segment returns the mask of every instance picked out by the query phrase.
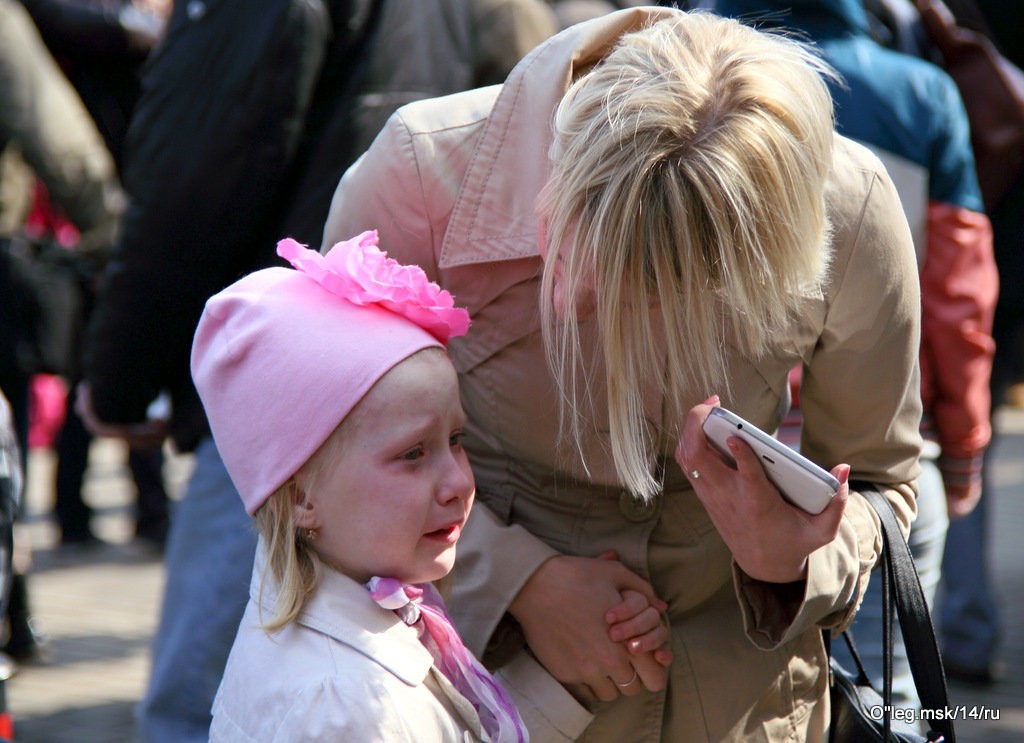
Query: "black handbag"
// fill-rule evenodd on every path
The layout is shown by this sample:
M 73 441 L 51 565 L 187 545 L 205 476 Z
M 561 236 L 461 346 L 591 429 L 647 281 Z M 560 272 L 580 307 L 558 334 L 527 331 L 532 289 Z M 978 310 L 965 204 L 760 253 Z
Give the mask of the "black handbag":
M 928 608 L 909 549 L 890 505 L 874 486 L 868 483 L 850 483 L 851 489 L 855 489 L 865 497 L 879 515 L 883 537 L 883 555 L 880 567 L 883 599 L 883 688 L 881 696 L 871 685 L 848 632 L 844 634 L 857 668 L 855 673 L 846 670 L 830 655 L 830 694 L 831 706 L 830 743 L 956 743 L 944 673 Z M 893 610 L 898 617 L 914 682 L 922 704 L 920 719 L 930 728 L 926 736 L 891 729 L 892 705 Z M 829 632 L 824 632 L 827 649 L 829 645 Z

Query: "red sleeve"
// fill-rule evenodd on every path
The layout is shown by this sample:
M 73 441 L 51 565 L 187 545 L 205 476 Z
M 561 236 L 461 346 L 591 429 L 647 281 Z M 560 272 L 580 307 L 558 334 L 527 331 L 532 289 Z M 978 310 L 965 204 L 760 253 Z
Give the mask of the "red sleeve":
M 948 204 L 931 202 L 928 211 L 928 240 L 925 261 L 921 271 L 922 301 L 922 396 L 926 415 L 930 414 L 943 452 L 940 464 L 945 478 L 980 478 L 981 458 L 991 437 L 989 384 L 995 343 L 991 337 L 994 309 L 998 292 L 998 277 L 993 253 L 991 224 L 984 214 Z

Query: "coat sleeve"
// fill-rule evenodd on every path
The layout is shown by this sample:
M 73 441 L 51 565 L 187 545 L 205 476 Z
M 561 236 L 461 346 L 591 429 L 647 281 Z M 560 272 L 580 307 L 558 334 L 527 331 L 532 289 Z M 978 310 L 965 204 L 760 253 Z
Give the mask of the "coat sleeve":
M 989 385 L 995 344 L 991 334 L 998 287 L 998 276 L 992 246 L 992 229 L 985 214 L 948 204 L 932 202 L 928 210 L 928 248 L 921 276 L 923 309 L 922 340 L 923 395 L 942 450 L 939 465 L 947 488 L 960 489 L 981 481 L 982 457 L 991 438 Z
M 801 397 L 804 426 L 801 449 L 814 461 L 851 464 L 851 480 L 873 481 L 892 505 L 905 535 L 916 512 L 916 478 L 919 473 L 921 401 L 918 355 L 920 332 L 920 291 L 912 239 L 894 187 L 881 165 L 874 166 L 865 153 L 859 163 L 844 162 L 843 178 L 851 181 L 840 192 L 832 219 L 834 253 L 823 328 L 814 351 L 804 364 Z M 836 539 L 810 555 L 806 582 L 779 587 L 753 580 L 734 567 L 734 577 L 749 637 L 761 647 L 772 648 L 815 626 L 845 627 L 852 619 L 882 547 L 878 517 L 864 498 L 852 491 Z
M 83 102 L 52 56 L 24 7 L 19 2 L 3 2 L 0 6 L 0 151 L 9 141 L 15 143 L 25 161 L 46 186 L 51 202 L 60 208 L 83 235 L 78 250 L 94 253 L 99 262 L 109 251 L 125 204 L 113 159 Z
M 983 211 L 983 201 L 971 141 L 969 119 L 955 82 L 939 74 L 932 96 L 936 112 L 931 119 L 936 130 L 930 153 L 926 251 L 921 266 L 922 312 L 922 397 L 925 410 L 924 435 L 937 438 L 942 449 L 939 464 L 949 500 L 965 495 L 971 487 L 980 487 L 982 459 L 991 436 L 989 387 L 995 344 L 991 334 L 998 289 L 998 273 L 994 256 L 992 226 Z

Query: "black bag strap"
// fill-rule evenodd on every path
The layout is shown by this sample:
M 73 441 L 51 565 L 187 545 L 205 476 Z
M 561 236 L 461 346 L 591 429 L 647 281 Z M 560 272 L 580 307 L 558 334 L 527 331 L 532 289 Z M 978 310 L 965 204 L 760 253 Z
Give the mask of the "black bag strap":
M 853 637 L 851 631 L 849 629 L 842 631 L 841 635 L 846 645 L 855 666 L 856 673 L 854 682 L 858 685 L 866 684 L 870 685 L 870 678 L 866 670 L 860 657 Z M 827 629 L 824 633 L 826 651 L 831 657 L 831 634 Z M 886 650 L 883 645 L 883 653 Z
M 884 543 L 883 590 L 884 603 L 883 624 L 889 624 L 894 603 L 906 649 L 911 672 L 925 715 L 933 713 L 931 717 L 926 717 L 931 732 L 943 734 L 945 743 L 956 743 L 952 720 L 948 718 L 949 704 L 945 676 L 929 611 L 911 554 L 891 506 L 874 485 L 866 482 L 851 482 L 849 487 L 864 496 L 879 515 Z M 884 652 L 892 658 L 891 628 Z M 891 687 L 891 658 L 886 669 L 886 684 Z

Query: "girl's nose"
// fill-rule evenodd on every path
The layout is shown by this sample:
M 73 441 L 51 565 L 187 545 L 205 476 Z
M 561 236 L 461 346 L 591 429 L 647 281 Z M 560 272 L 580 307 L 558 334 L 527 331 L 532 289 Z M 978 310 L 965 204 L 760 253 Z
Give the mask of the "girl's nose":
M 454 500 L 465 500 L 472 496 L 475 490 L 475 482 L 469 463 L 464 454 L 458 456 L 454 454 L 447 459 L 445 470 L 439 490 L 439 499 L 441 503 L 446 504 Z

